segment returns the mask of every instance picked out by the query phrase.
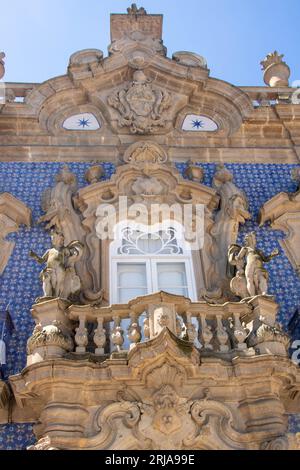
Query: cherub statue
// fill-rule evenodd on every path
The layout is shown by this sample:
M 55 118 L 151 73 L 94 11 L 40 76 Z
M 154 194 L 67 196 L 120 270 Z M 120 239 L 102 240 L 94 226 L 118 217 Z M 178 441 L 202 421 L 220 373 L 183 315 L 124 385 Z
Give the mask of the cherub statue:
M 268 284 L 269 276 L 268 272 L 264 267 L 264 263 L 270 262 L 275 257 L 279 255 L 279 250 L 275 249 L 270 256 L 265 256 L 263 252 L 256 248 L 257 243 L 255 231 L 245 236 L 245 246 L 241 247 L 238 245 L 230 245 L 228 253 L 228 259 L 229 263 L 237 268 L 237 272 L 235 277 L 231 282 L 231 288 L 233 293 L 241 298 L 252 297 L 259 295 L 267 295 L 268 289 Z
M 64 235 L 61 233 L 53 232 L 51 237 L 52 241 L 52 248 L 46 251 L 46 253 L 41 257 L 32 251 L 30 252 L 30 256 L 40 264 L 46 264 L 46 266 L 41 273 L 40 277 L 43 283 L 43 288 L 44 296 L 50 298 L 61 298 L 68 299 L 72 296 L 76 295 L 80 290 L 81 286 L 80 280 L 75 271 L 75 263 L 80 260 L 83 253 L 83 245 L 78 241 L 74 241 L 66 247 L 64 245 Z

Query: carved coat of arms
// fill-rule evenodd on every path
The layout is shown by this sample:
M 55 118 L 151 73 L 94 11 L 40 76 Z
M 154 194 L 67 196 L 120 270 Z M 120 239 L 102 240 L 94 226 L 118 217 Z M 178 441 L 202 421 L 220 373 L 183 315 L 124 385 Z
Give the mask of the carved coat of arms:
M 120 127 L 129 127 L 131 133 L 136 134 L 150 134 L 165 126 L 166 120 L 163 114 L 171 107 L 171 97 L 170 93 L 155 88 L 151 86 L 151 82 L 142 71 L 136 71 L 134 75 L 132 84 L 128 87 L 109 96 L 108 101 L 109 105 L 118 110 L 120 114 L 119 123 Z

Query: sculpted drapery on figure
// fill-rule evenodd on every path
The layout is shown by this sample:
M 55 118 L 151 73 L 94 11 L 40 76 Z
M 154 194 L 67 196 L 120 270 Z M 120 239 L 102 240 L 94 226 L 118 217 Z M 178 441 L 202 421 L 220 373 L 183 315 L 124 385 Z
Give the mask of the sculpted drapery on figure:
M 219 197 L 219 207 L 214 216 L 214 222 L 210 230 L 213 242 L 212 250 L 212 255 L 214 262 L 212 279 L 208 291 L 204 293 L 204 298 L 213 303 L 225 301 L 230 295 L 227 254 L 229 246 L 236 243 L 240 226 L 246 223 L 247 220 L 251 219 L 247 197 L 245 193 L 237 187 L 234 181 L 234 175 L 222 164 L 217 166 L 217 170 L 213 180 L 213 186 Z
M 83 245 L 78 241 L 74 241 L 65 248 L 64 243 L 65 239 L 62 233 L 52 232 L 52 246 L 41 258 L 33 252 L 30 253 L 31 257 L 33 258 L 41 264 L 46 264 L 46 266 L 41 273 L 40 277 L 42 281 L 44 296 L 48 298 L 60 298 L 70 300 L 80 293 L 81 285 L 80 280 L 75 271 L 75 264 L 81 257 L 83 253 Z
M 257 241 L 255 231 L 245 236 L 245 244 L 242 248 L 239 245 L 233 244 L 229 247 L 228 256 L 229 263 L 237 268 L 236 276 L 231 280 L 231 289 L 234 294 L 242 298 L 249 297 L 253 297 L 257 295 L 268 295 L 268 283 L 269 277 L 268 272 L 264 267 L 264 263 L 270 262 L 275 257 L 279 255 L 279 250 L 275 249 L 270 256 L 265 256 L 264 253 L 257 248 Z

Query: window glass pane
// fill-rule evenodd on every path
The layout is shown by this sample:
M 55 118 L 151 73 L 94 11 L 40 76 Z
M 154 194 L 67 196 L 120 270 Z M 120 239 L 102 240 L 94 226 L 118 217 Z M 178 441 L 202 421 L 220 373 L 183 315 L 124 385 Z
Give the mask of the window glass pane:
M 126 303 L 131 300 L 139 296 L 147 295 L 148 291 L 147 287 L 146 264 L 142 264 L 134 263 L 126 264 L 120 263 L 117 265 L 118 277 L 118 298 L 117 302 Z
M 131 289 L 121 288 L 123 289 L 118 289 L 118 298 L 117 303 L 122 303 L 120 304 L 126 303 L 138 297 L 147 295 L 148 291 L 147 292 L 147 288 L 141 288 Z
M 185 263 L 157 263 L 158 289 L 167 292 L 178 295 L 188 296 L 188 290 L 187 281 L 186 268 Z
M 136 288 L 137 287 L 147 287 L 146 270 L 146 264 L 137 264 L 133 263 L 128 264 L 118 263 L 118 287 Z

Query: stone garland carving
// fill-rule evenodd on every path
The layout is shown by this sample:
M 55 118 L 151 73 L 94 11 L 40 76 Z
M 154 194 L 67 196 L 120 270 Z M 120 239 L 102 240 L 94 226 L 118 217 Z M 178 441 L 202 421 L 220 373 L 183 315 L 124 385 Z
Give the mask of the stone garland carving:
M 243 299 L 249 297 L 253 297 L 259 295 L 268 295 L 268 281 L 269 277 L 268 272 L 264 267 L 264 263 L 270 262 L 275 257 L 279 255 L 279 250 L 277 249 L 272 252 L 270 256 L 265 256 L 257 247 L 256 234 L 253 232 L 245 236 L 245 244 L 242 248 L 238 245 L 234 244 L 229 247 L 228 256 L 229 264 L 236 267 L 237 271 L 236 275 L 232 280 L 230 286 L 233 293 L 237 296 Z
M 277 344 L 277 349 L 280 353 L 279 355 L 283 354 L 284 356 L 288 349 L 290 342 L 290 337 L 286 334 L 283 331 L 279 324 L 276 324 L 273 326 L 266 324 L 260 321 L 259 324 L 260 326 L 256 327 L 249 336 L 247 342 L 248 346 L 257 349 L 257 347 L 263 343 L 273 343 L 273 345 Z M 283 345 L 283 349 L 281 346 L 279 345 Z M 273 352 L 275 355 L 276 351 Z
M 24 204 L 9 193 L 4 193 L 0 195 L 0 275 L 3 273 L 6 267 L 15 246 L 14 242 L 5 240 L 7 235 L 18 231 L 20 225 L 23 224 L 30 228 L 31 222 L 31 210 L 24 205 Z
M 71 337 L 64 333 L 60 327 L 60 322 L 54 321 L 51 325 L 43 327 L 41 324 L 36 325 L 32 335 L 29 339 L 27 343 L 27 354 L 30 355 L 37 351 L 40 347 L 44 349 L 46 346 L 49 350 L 50 347 L 59 348 L 67 352 L 72 351 L 74 347 Z
M 133 81 L 130 86 L 122 89 L 116 92 L 108 97 L 108 104 L 119 112 L 120 116 L 119 121 L 119 127 L 129 127 L 131 134 L 151 134 L 155 133 L 166 125 L 166 120 L 167 116 L 165 113 L 171 106 L 172 102 L 170 93 L 151 86 L 151 80 L 147 79 L 143 71 L 136 71 L 133 77 Z
M 287 357 L 290 342 L 290 338 L 283 330 L 281 326 L 276 322 L 276 318 L 279 306 L 274 302 L 274 298 L 271 296 L 265 296 L 259 295 L 248 300 L 247 302 L 253 309 L 253 320 L 248 325 L 250 332 L 246 341 L 248 348 L 253 348 L 257 354 L 269 354 Z

